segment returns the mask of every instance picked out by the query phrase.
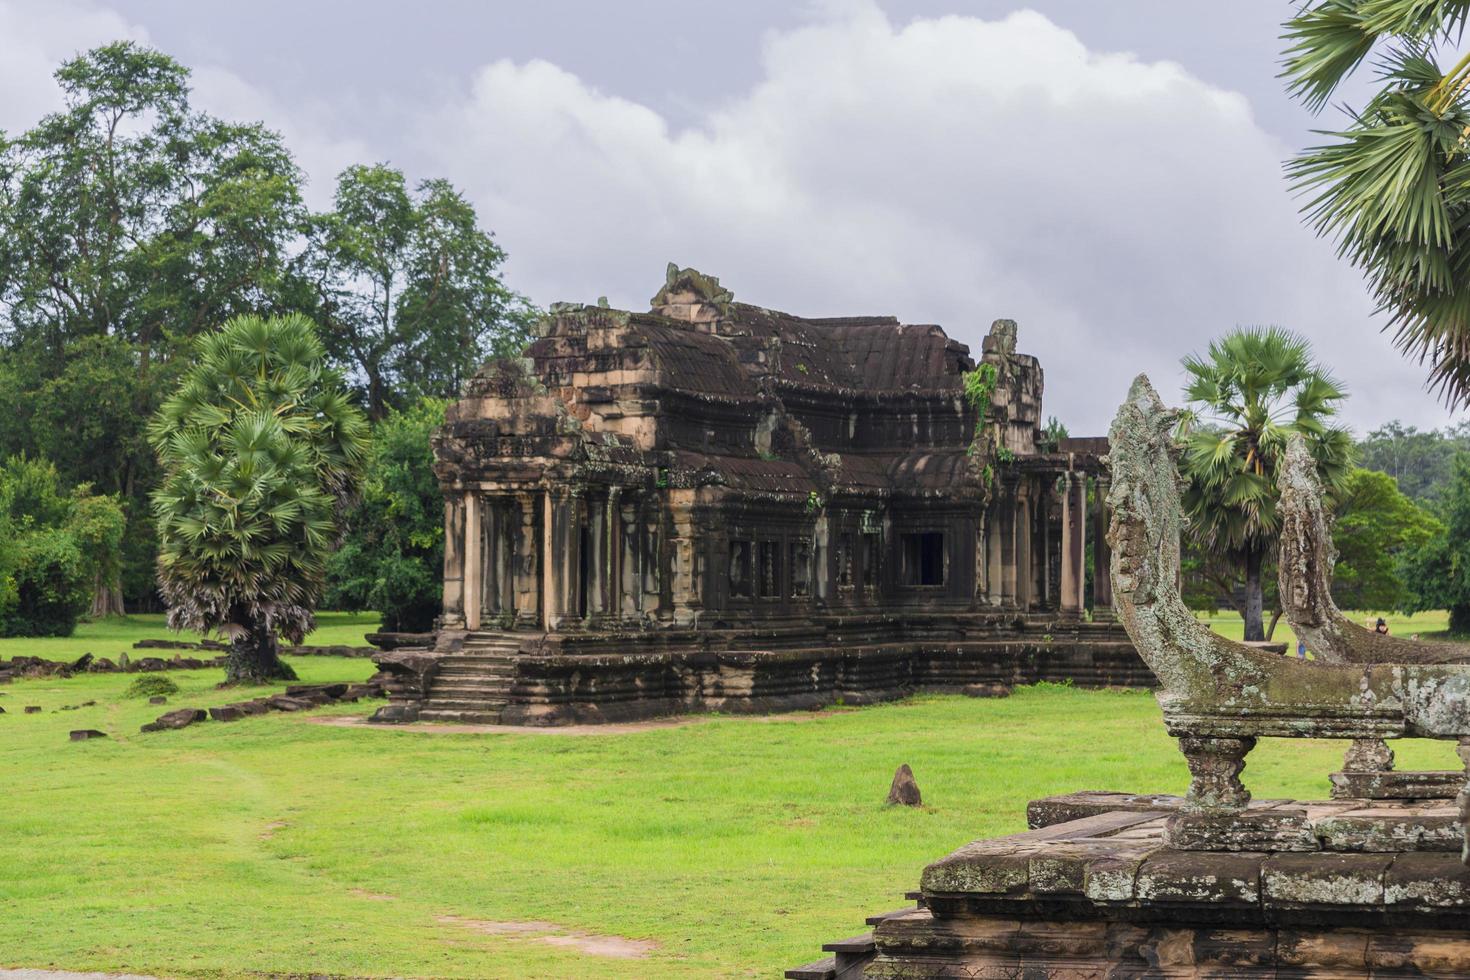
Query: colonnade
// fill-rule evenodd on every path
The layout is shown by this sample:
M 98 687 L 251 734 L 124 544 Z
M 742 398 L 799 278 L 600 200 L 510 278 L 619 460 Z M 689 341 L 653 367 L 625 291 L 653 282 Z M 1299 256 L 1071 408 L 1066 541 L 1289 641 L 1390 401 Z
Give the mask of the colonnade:
M 1012 472 L 1001 476 L 986 517 L 983 575 L 979 577 L 981 597 L 985 605 L 1021 611 L 1056 611 L 1064 618 L 1080 618 L 1090 605 L 1096 618 L 1108 618 L 1113 614 L 1108 547 L 1106 543 L 1108 478 L 1105 473 L 1092 478 L 1080 469 L 1036 473 Z M 1093 550 L 1094 570 L 1090 604 L 1086 570 L 1089 545 Z M 1060 509 L 1059 540 L 1053 540 L 1052 513 Z M 1091 505 L 1088 499 L 1089 481 L 1096 487 Z

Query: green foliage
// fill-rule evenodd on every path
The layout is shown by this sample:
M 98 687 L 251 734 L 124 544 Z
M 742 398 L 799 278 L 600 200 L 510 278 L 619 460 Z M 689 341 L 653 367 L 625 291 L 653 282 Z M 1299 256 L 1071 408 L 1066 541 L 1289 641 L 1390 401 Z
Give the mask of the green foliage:
M 1440 516 L 1444 524 L 1444 530 L 1407 555 L 1403 575 L 1408 587 L 1408 600 L 1403 607 L 1407 612 L 1431 609 L 1448 609 L 1450 616 L 1450 630 L 1457 633 L 1470 632 L 1470 454 L 1460 453 L 1455 456 L 1452 465 L 1452 482 L 1443 500 Z
M 199 338 L 192 367 L 149 425 L 165 476 L 152 498 L 160 535 L 159 577 L 172 628 L 224 632 L 237 640 L 247 633 L 259 644 L 280 634 L 297 643 L 313 626 L 313 611 L 322 591 L 325 561 L 337 542 L 337 510 L 354 495 L 367 445 L 367 425 L 347 395 L 339 375 L 323 365 L 323 351 L 312 324 L 300 314 L 268 319 L 252 316 L 233 317 L 220 331 Z
M 1304 434 L 1325 486 L 1333 493 L 1342 487 L 1352 462 L 1354 447 L 1346 430 L 1328 425 L 1345 391 L 1312 357 L 1308 342 L 1284 330 L 1272 327 L 1235 330 L 1211 344 L 1206 356 L 1189 356 L 1183 363 L 1189 378 L 1185 393 L 1190 406 L 1180 420 L 1182 447 L 1181 470 L 1186 480 L 1182 501 L 1190 523 L 1190 542 L 1208 556 L 1216 569 L 1228 569 L 1245 580 L 1243 613 L 1247 621 L 1247 639 L 1264 639 L 1262 568 L 1273 550 L 1278 531 L 1276 471 L 1291 432 Z
M 0 463 L 0 556 L 0 634 L 32 636 L 70 635 L 96 592 L 115 584 L 120 562 L 124 516 L 115 498 L 94 496 L 85 484 L 66 493 L 56 468 L 48 462 L 15 455 Z
M 1338 240 L 1340 253 L 1363 270 L 1381 307 L 1389 313 L 1398 346 L 1407 354 L 1431 362 L 1431 379 L 1454 404 L 1470 398 L 1470 222 L 1470 146 L 1464 136 L 1470 124 L 1470 54 L 1461 57 L 1447 70 L 1437 62 L 1441 52 L 1453 57 L 1470 10 L 1467 0 L 1318 0 L 1303 6 L 1287 24 L 1285 74 L 1290 92 L 1315 111 L 1326 105 L 1341 84 L 1372 55 L 1380 87 L 1344 131 L 1326 134 L 1331 141 L 1305 150 L 1288 168 L 1298 187 L 1307 194 L 1306 215 L 1319 234 Z
M 993 394 L 999 378 L 999 371 L 994 363 L 983 361 L 972 371 L 965 372 L 962 376 L 962 381 L 965 398 L 976 412 L 974 438 L 969 449 L 970 454 L 976 453 L 976 444 L 983 444 L 988 424 L 988 414 Z
M 1333 599 L 1343 609 L 1382 610 L 1404 609 L 1412 603 L 1401 565 L 1405 556 L 1414 553 L 1445 531 L 1440 521 L 1401 492 L 1390 475 L 1365 469 L 1353 469 L 1337 495 L 1336 514 L 1332 533 L 1337 555 L 1332 585 Z
M 386 165 L 350 167 L 339 176 L 333 210 L 313 217 L 301 267 L 319 299 L 315 312 L 330 357 L 346 367 L 371 418 L 380 420 L 390 408 L 411 405 L 423 396 L 450 397 L 457 395 L 465 375 L 488 357 L 517 354 L 528 338 L 535 311 L 501 282 L 498 269 L 506 256 L 489 233 L 480 229 L 474 207 L 446 180 L 427 180 L 410 193 L 403 173 Z
M 361 500 L 347 516 L 348 532 L 340 549 L 328 560 L 326 603 L 336 609 L 379 611 L 383 617 L 383 629 L 401 631 L 427 631 L 442 608 L 443 497 L 432 469 L 433 457 L 430 438 L 435 428 L 443 424 L 446 402 L 429 398 L 406 411 L 392 412 L 375 427 L 372 452 L 366 465 Z
M 1054 416 L 1049 416 L 1038 441 L 1038 450 L 1042 452 L 1057 452 L 1061 440 L 1070 437 L 1067 427 Z
M 160 674 L 151 674 L 138 677 L 127 686 L 122 695 L 125 698 L 132 699 L 147 698 L 177 694 L 179 690 L 178 685 L 168 677 Z
M 62 529 L 44 528 L 24 533 L 16 539 L 11 574 L 15 584 L 15 606 L 0 627 L 0 633 L 9 636 L 65 636 L 71 633 L 90 602 L 92 584 L 88 566 L 74 538 Z
M 155 534 L 147 496 L 160 477 L 145 423 L 180 380 L 200 334 L 235 315 L 305 313 L 321 321 L 330 362 L 351 376 L 375 416 L 427 393 L 449 397 L 483 358 L 520 349 L 533 311 L 497 278 L 504 254 L 461 194 L 443 180 L 424 181 L 410 194 L 402 174 L 387 167 L 353 167 L 342 175 L 334 208 L 312 216 L 300 198 L 301 174 L 279 135 L 261 125 L 221 121 L 191 106 L 188 70 L 164 54 L 125 41 L 80 53 L 57 71 L 63 107 L 17 135 L 0 133 L 0 457 L 22 453 L 54 461 L 66 485 L 87 484 L 118 498 L 128 521 L 117 580 L 130 602 L 155 605 Z
M 1401 491 L 1421 504 L 1435 505 L 1442 497 L 1452 480 L 1452 461 L 1456 452 L 1470 451 L 1470 421 L 1464 421 L 1438 429 L 1422 431 L 1394 420 L 1370 432 L 1358 445 L 1361 465 L 1365 468 L 1380 471 L 1394 477 Z

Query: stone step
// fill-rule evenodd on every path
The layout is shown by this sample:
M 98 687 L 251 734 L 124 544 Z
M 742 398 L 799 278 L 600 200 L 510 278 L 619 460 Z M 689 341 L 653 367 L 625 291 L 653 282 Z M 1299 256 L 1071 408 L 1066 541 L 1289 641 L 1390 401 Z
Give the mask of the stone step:
M 435 676 L 466 677 L 513 677 L 516 672 L 514 666 L 480 664 L 476 665 L 457 665 L 441 666 Z
M 473 710 L 496 710 L 508 704 L 508 698 L 477 695 L 466 695 L 448 694 L 441 696 L 431 695 L 425 702 L 425 707 L 432 709 Z
M 435 677 L 432 683 L 431 691 L 441 686 L 465 686 L 478 687 L 495 686 L 508 687 L 514 684 L 515 678 L 511 675 L 484 675 L 480 674 L 452 675 L 440 675 Z
M 495 687 L 484 686 L 480 687 L 460 686 L 433 687 L 426 700 L 435 703 L 447 701 L 493 701 L 502 703 L 508 700 L 510 690 L 508 686 L 503 685 Z
M 499 724 L 500 716 L 498 711 L 480 709 L 476 710 L 444 709 L 435 707 L 428 707 L 420 711 L 419 719 L 424 721 L 469 724 Z

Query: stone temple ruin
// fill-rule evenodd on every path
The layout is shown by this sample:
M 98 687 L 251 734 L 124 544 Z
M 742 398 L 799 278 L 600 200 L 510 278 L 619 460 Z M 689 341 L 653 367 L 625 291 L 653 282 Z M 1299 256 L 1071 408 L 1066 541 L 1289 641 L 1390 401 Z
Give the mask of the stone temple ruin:
M 1470 976 L 1470 883 L 1467 772 L 1395 774 L 1383 739 L 1416 737 L 1456 741 L 1460 758 L 1470 764 L 1470 665 L 1423 656 L 1423 649 L 1370 648 L 1330 627 L 1316 631 L 1318 660 L 1298 660 L 1223 639 L 1198 622 L 1179 596 L 1181 511 L 1174 434 L 1177 418 L 1140 377 L 1120 409 L 1110 435 L 1111 572 L 1119 615 L 1161 684 L 1156 692 L 1166 730 L 1177 740 L 1193 777 L 1186 797 L 1086 792 L 1032 802 L 1027 833 L 971 843 L 924 869 L 917 906 L 870 919 L 874 932 L 826 946 L 832 957 L 786 973 L 800 980 L 951 977 L 1228 977 L 1389 978 Z M 1247 754 L 1265 736 L 1351 738 L 1346 781 L 1334 774 L 1332 800 L 1253 800 L 1241 777 Z M 1323 525 L 1303 447 L 1295 446 L 1286 469 L 1282 588 L 1297 615 L 1330 620 L 1330 600 L 1306 602 L 1306 594 L 1322 588 Z
M 999 694 L 1012 684 L 1052 678 L 1090 685 L 1153 683 L 1112 612 L 1108 578 L 1088 584 L 1088 553 L 1105 569 L 1106 439 L 1064 439 L 1047 446 L 1041 423 L 1042 370 L 1035 357 L 1016 352 L 1016 324 L 996 320 L 977 363 L 937 326 L 904 325 L 890 317 L 803 318 L 737 302 L 715 277 L 672 266 L 648 313 L 558 304 L 524 358 L 493 361 L 476 374 L 435 438 L 436 472 L 447 500 L 443 619 L 432 651 L 395 651 L 378 660 L 394 681 L 379 720 L 446 720 L 538 724 L 617 720 L 696 710 L 763 711 L 894 698 L 925 688 Z

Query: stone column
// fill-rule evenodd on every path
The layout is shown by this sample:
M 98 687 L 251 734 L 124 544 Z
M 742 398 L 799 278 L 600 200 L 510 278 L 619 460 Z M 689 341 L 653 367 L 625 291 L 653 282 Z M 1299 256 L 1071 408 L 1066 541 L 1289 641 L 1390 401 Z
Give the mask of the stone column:
M 1024 611 L 1030 608 L 1034 592 L 1033 564 L 1031 523 L 1033 518 L 1032 487 L 1029 479 L 1017 500 L 1016 552 L 1017 564 L 1017 605 Z
M 541 621 L 541 542 L 537 533 L 537 512 L 541 504 L 539 494 L 521 492 L 515 496 L 517 528 L 513 564 L 515 627 L 519 629 L 534 629 Z
M 1103 472 L 1097 478 L 1095 493 L 1093 538 L 1094 558 L 1094 619 L 1110 621 L 1114 618 L 1113 599 L 1110 569 L 1110 548 L 1106 536 L 1109 520 L 1106 499 L 1110 485 L 1110 474 Z
M 482 538 L 480 496 L 478 489 L 469 489 L 464 496 L 465 519 L 464 524 L 464 615 L 466 628 L 472 631 L 480 628 L 483 603 L 483 593 Z
M 989 606 L 998 607 L 1001 603 L 1002 559 L 1001 554 L 1001 525 L 1000 514 L 1002 503 L 999 494 L 986 513 L 985 531 L 986 569 L 986 601 Z
M 675 490 L 669 492 L 667 499 L 670 512 L 672 592 L 671 596 L 674 622 L 682 626 L 691 626 L 697 622 L 702 606 L 696 563 L 697 534 L 694 526 L 693 511 L 695 500 L 695 490 Z
M 616 621 L 620 614 L 622 583 L 622 518 L 620 502 L 620 488 L 612 487 L 609 491 L 605 508 L 603 553 L 602 612 L 606 620 Z
M 544 578 L 543 618 L 547 631 L 560 631 L 574 626 L 579 612 L 578 590 L 579 584 L 580 538 L 579 499 L 569 488 L 559 487 L 547 491 L 543 558 Z
M 1051 608 L 1053 600 L 1051 592 L 1051 541 L 1049 517 L 1052 477 L 1047 474 L 1038 480 L 1037 493 L 1039 520 L 1039 551 L 1038 606 L 1043 609 Z
M 1069 471 L 1064 476 L 1062 527 L 1063 534 L 1062 551 L 1062 575 L 1060 607 L 1065 618 L 1080 618 L 1084 607 L 1086 527 L 1088 519 L 1086 504 L 1086 474 Z
M 1003 489 L 1000 505 L 1001 585 L 1001 606 L 1009 608 L 1015 607 L 1017 592 L 1017 558 L 1016 551 L 1017 497 L 1016 478 L 1007 476 L 1003 481 Z
M 464 604 L 464 558 L 465 524 L 464 497 L 460 491 L 447 491 L 445 497 L 445 518 L 442 627 L 447 630 L 465 629 Z

